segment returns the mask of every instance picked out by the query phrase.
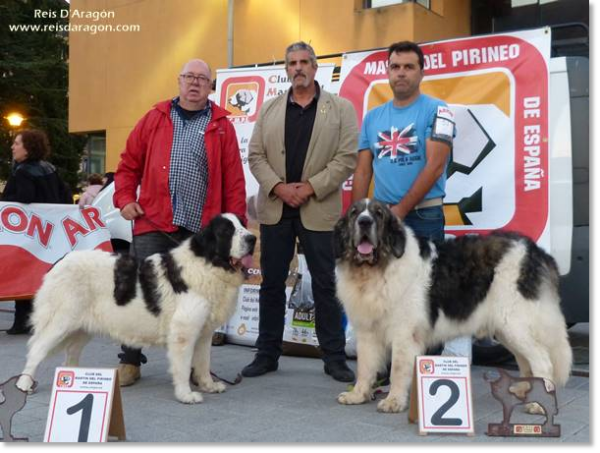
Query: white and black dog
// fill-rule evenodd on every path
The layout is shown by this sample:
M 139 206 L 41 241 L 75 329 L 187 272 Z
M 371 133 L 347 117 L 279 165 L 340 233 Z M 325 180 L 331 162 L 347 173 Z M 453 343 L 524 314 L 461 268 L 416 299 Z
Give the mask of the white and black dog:
M 34 374 L 41 361 L 51 353 L 66 349 L 66 366 L 77 366 L 82 349 L 94 334 L 108 336 L 122 343 L 135 347 L 158 345 L 167 346 L 176 399 L 184 403 L 202 403 L 202 394 L 190 389 L 190 374 L 193 366 L 195 380 L 202 391 L 212 393 L 225 391 L 224 384 L 213 381 L 210 375 L 210 350 L 213 331 L 227 320 L 234 313 L 239 289 L 244 279 L 243 268 L 251 265 L 256 239 L 233 214 L 223 214 L 214 218 L 205 229 L 183 242 L 168 253 L 151 255 L 139 265 L 135 259 L 127 255 L 120 256 L 101 251 L 73 252 L 57 263 L 45 277 L 42 285 L 35 298 L 31 322 L 34 332 L 28 344 L 27 362 L 17 386 L 24 391 L 30 391 L 34 382 Z
M 555 260 L 528 238 L 515 233 L 495 233 L 485 236 L 465 236 L 438 244 L 418 238 L 382 203 L 365 199 L 354 203 L 335 227 L 334 240 L 338 276 L 337 293 L 356 332 L 358 369 L 357 382 L 353 390 L 339 395 L 338 402 L 342 404 L 359 404 L 369 401 L 377 373 L 391 356 L 391 389 L 388 397 L 378 403 L 378 411 L 395 412 L 405 410 L 416 356 L 423 354 L 426 348 L 460 336 L 495 337 L 515 355 L 522 376 L 532 376 L 550 379 L 557 385 L 564 385 L 569 377 L 572 360 L 564 316 L 561 311 L 558 290 L 559 276 Z M 541 410 L 540 406 L 527 408 L 532 412 Z

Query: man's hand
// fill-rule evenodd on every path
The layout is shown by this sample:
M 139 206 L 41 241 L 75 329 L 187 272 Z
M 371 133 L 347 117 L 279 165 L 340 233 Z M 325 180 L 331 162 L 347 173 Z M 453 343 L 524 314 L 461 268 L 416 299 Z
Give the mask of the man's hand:
M 395 216 L 402 220 L 405 218 L 408 213 L 405 210 L 401 205 L 401 203 L 398 203 L 398 204 L 391 206 L 390 205 L 390 209 Z
M 309 182 L 303 182 L 301 183 L 295 183 L 296 189 L 299 196 L 304 200 L 302 204 L 303 204 L 307 202 L 309 198 L 315 194 L 314 190 L 312 186 Z
M 275 186 L 273 190 L 274 194 L 286 204 L 294 208 L 297 208 L 304 204 L 314 192 L 309 183 L 291 183 L 287 184 L 281 183 Z
M 133 220 L 139 217 L 144 215 L 144 212 L 141 207 L 137 202 L 131 202 L 124 207 L 121 211 L 121 216 L 127 220 Z

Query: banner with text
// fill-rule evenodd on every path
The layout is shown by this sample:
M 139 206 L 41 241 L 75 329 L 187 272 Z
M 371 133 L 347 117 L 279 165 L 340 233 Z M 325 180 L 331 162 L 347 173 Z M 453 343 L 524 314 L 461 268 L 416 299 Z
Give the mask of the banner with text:
M 75 250 L 96 249 L 111 251 L 110 235 L 102 219 L 100 210 L 94 207 L 82 209 L 75 205 L 39 204 L 24 204 L 9 202 L 0 202 L 0 278 L 0 300 L 8 300 L 32 297 L 41 285 L 43 277 L 54 264 L 68 253 Z
M 449 169 L 444 207 L 447 234 L 458 235 L 489 232 L 498 229 L 518 231 L 531 237 L 548 250 L 550 246 L 549 217 L 548 101 L 550 45 L 550 30 L 545 28 L 529 31 L 483 36 L 429 43 L 421 46 L 425 56 L 425 76 L 421 85 L 421 92 L 446 101 L 454 111 L 457 131 Z M 387 49 L 345 54 L 342 62 L 339 94 L 353 102 L 360 125 L 368 111 L 392 99 L 393 95 L 387 77 Z M 405 159 L 401 152 L 396 159 Z

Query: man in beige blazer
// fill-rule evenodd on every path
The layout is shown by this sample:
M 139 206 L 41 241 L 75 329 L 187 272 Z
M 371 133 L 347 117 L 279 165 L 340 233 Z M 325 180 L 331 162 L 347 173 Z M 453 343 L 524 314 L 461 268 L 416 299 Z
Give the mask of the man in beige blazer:
M 278 359 L 281 354 L 286 300 L 285 283 L 298 238 L 303 249 L 311 275 L 315 310 L 316 331 L 325 364 L 324 371 L 338 381 L 354 382 L 354 372 L 346 365 L 345 342 L 341 308 L 335 294 L 335 263 L 333 255 L 332 232 L 342 210 L 341 184 L 353 173 L 356 162 L 358 134 L 356 114 L 350 102 L 322 90 L 314 80 L 317 69 L 316 55 L 312 47 L 304 42 L 291 44 L 286 50 L 285 66 L 292 85 L 289 91 L 263 105 L 249 145 L 249 159 L 250 169 L 260 185 L 257 201 L 257 213 L 260 224 L 262 282 L 259 295 L 259 336 L 256 344 L 258 351 L 253 362 L 243 369 L 242 374 L 248 377 L 258 376 L 278 369 Z

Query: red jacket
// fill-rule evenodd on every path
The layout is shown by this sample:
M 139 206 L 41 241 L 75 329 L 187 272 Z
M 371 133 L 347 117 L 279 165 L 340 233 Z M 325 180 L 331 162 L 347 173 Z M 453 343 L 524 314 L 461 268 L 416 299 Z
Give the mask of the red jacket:
M 137 201 L 145 212 L 144 216 L 136 218 L 133 234 L 137 235 L 156 230 L 174 232 L 179 228 L 173 224 L 173 212 L 169 188 L 170 157 L 173 137 L 173 124 L 170 117 L 171 99 L 156 104 L 137 124 L 129 136 L 115 175 L 115 193 L 112 201 L 120 209 L 132 202 Z M 246 201 L 245 180 L 235 130 L 226 116 L 230 113 L 212 102 L 212 116 L 205 132 L 205 139 L 209 176 L 207 196 L 203 210 L 201 223 L 203 228 L 218 213 L 229 212 L 236 214 L 246 223 Z M 139 198 L 135 195 L 140 184 Z

